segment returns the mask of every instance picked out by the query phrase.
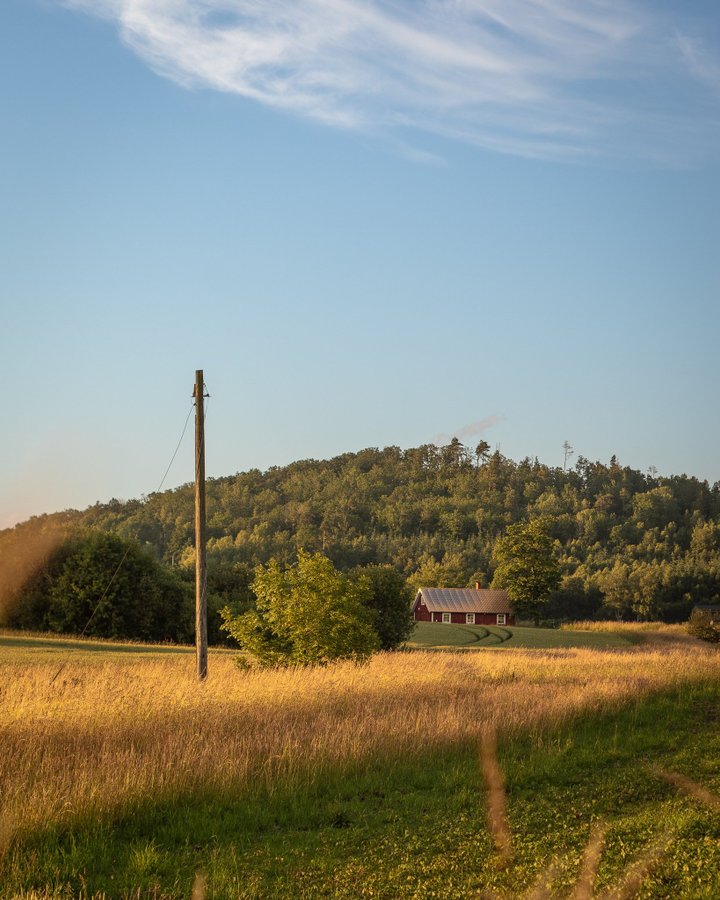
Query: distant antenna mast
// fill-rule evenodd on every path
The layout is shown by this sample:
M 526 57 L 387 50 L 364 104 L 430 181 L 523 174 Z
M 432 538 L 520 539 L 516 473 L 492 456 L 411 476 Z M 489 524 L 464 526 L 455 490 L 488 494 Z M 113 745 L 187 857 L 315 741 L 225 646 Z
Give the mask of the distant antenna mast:
M 204 399 L 207 395 L 204 389 L 203 370 L 196 370 L 196 378 L 194 390 L 195 407 L 195 521 L 196 577 L 196 659 L 198 680 L 204 680 L 207 676 L 207 609 L 206 586 L 207 578 L 206 555 L 206 515 L 205 492 L 205 446 L 204 423 Z

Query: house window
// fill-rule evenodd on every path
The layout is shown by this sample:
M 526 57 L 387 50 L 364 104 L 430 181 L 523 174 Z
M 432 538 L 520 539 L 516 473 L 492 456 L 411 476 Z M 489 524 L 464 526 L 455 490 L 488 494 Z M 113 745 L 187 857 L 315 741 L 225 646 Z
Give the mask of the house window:
M 505 625 L 506 623 L 506 614 L 497 614 L 496 619 L 496 624 L 499 625 Z
M 443 614 L 442 612 L 442 622 L 445 623 L 451 623 L 451 613 L 444 612 Z
M 467 613 L 466 616 L 466 623 L 469 624 L 475 624 L 475 614 L 473 613 Z

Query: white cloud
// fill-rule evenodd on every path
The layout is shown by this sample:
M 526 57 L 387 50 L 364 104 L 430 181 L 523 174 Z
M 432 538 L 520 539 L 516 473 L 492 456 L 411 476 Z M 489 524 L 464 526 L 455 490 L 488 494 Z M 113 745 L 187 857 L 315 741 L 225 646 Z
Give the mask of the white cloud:
M 571 158 L 589 153 L 649 156 L 658 152 L 657 133 L 668 123 L 668 139 L 679 123 L 694 123 L 685 93 L 680 98 L 660 84 L 667 78 L 707 73 L 706 53 L 698 46 L 672 37 L 671 23 L 655 15 L 641 0 L 354 0 L 59 0 L 66 5 L 116 22 L 122 40 L 157 72 L 186 87 L 208 88 L 233 93 L 331 125 L 388 134 L 406 146 L 425 132 L 502 152 L 536 157 Z M 701 126 L 702 135 L 717 137 L 717 117 Z M 668 157 L 678 153 L 676 134 L 669 142 Z M 668 60 L 668 44 L 675 46 L 675 58 Z

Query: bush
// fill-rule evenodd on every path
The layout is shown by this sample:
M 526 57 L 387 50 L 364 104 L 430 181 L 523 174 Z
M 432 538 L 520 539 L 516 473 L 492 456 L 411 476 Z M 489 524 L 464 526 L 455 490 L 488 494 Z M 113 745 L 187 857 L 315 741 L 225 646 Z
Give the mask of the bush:
M 299 551 L 297 564 L 283 571 L 274 559 L 265 567 L 258 567 L 252 587 L 257 598 L 257 608 L 235 617 L 229 608 L 223 609 L 224 629 L 263 666 L 306 664 L 323 664 L 338 659 L 365 660 L 381 644 L 372 626 L 372 611 L 366 607 L 371 595 L 367 579 L 356 581 L 338 572 L 326 556 Z
M 709 610 L 699 608 L 695 608 L 690 617 L 687 627 L 688 633 L 697 638 L 714 643 L 720 643 L 720 621 L 714 618 L 712 614 Z

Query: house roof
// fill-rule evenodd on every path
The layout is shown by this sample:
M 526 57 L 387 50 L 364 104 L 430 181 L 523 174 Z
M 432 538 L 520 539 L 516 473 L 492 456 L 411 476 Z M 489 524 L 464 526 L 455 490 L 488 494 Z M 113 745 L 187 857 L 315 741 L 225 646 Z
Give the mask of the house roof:
M 506 590 L 466 588 L 429 588 L 421 587 L 418 591 L 429 611 L 491 613 L 511 614 L 509 597 Z

